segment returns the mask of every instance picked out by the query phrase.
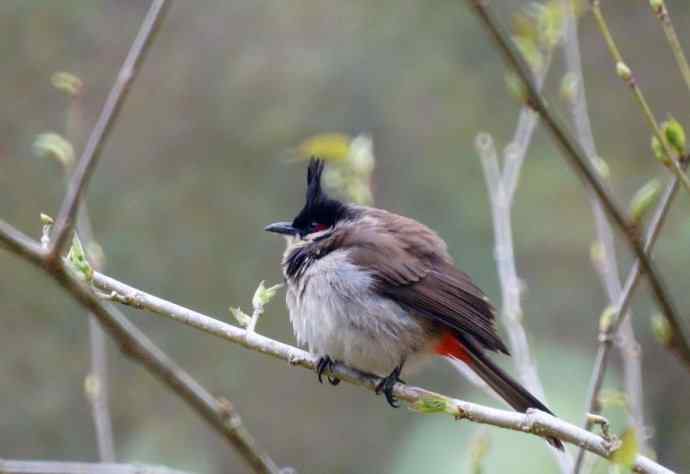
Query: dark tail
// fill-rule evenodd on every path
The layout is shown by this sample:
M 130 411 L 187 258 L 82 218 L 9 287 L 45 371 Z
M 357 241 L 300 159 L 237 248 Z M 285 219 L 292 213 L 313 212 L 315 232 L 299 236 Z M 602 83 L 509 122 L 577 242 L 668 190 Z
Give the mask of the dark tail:
M 465 348 L 471 360 L 470 366 L 480 378 L 484 381 L 512 407 L 516 410 L 525 413 L 529 408 L 533 408 L 554 415 L 547 407 L 492 361 L 486 355 L 476 344 L 469 341 L 464 336 L 458 336 Z M 562 451 L 564 450 L 564 446 L 559 439 L 552 437 L 547 437 L 546 440 L 552 446 Z

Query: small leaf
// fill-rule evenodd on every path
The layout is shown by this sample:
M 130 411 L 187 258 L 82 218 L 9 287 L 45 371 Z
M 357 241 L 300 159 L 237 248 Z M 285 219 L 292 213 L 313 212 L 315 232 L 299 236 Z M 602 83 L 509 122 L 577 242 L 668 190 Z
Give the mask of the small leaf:
M 621 437 L 621 446 L 611 455 L 611 461 L 616 464 L 629 468 L 630 468 L 634 465 L 636 457 L 639 451 L 639 446 L 636 434 L 634 428 L 628 428 Z
M 93 277 L 93 270 L 86 256 L 86 254 L 79 238 L 76 232 L 73 237 L 72 245 L 67 255 L 67 260 L 74 270 L 87 281 L 91 281 Z
M 440 397 L 427 396 L 415 401 L 411 406 L 412 409 L 420 413 L 427 414 L 454 412 L 454 408 L 447 399 Z
M 83 86 L 82 80 L 77 76 L 68 72 L 56 72 L 51 77 L 51 82 L 54 87 L 60 91 L 72 96 L 77 96 L 81 93 Z
M 41 158 L 49 158 L 57 161 L 67 168 L 71 167 L 75 160 L 74 154 L 74 150 L 71 143 L 58 134 L 53 132 L 49 132 L 38 135 L 33 144 L 33 150 L 35 155 Z
M 672 336 L 672 331 L 666 318 L 660 314 L 654 314 L 651 319 L 652 332 L 659 343 L 666 346 L 671 342 Z
M 44 213 L 40 213 L 40 219 L 42 224 L 45 225 L 50 225 L 54 224 L 54 219 L 50 216 Z
M 667 156 L 663 146 L 656 136 L 652 136 L 651 143 L 651 148 L 656 159 L 661 162 L 667 166 L 671 165 L 671 159 Z
M 661 126 L 665 139 L 672 149 L 682 156 L 686 153 L 686 136 L 682 125 L 678 121 L 673 118 L 671 118 L 661 124 Z
M 254 308 L 262 308 L 274 297 L 276 293 L 284 284 L 277 284 L 268 288 L 264 287 L 264 281 L 261 281 L 258 286 L 256 290 L 252 299 L 252 304 Z
M 233 316 L 238 322 L 242 327 L 247 327 L 251 321 L 251 317 L 243 312 L 239 307 L 234 308 L 230 306 L 229 310 Z
M 312 157 L 318 157 L 328 161 L 338 161 L 346 159 L 350 151 L 351 138 L 347 135 L 339 133 L 330 133 L 317 135 L 307 139 L 298 146 L 298 155 L 303 159 L 308 159 Z
M 639 189 L 632 198 L 630 206 L 630 213 L 633 224 L 637 225 L 641 224 L 643 220 L 648 213 L 657 203 L 661 189 L 660 183 L 655 179 L 648 182 Z

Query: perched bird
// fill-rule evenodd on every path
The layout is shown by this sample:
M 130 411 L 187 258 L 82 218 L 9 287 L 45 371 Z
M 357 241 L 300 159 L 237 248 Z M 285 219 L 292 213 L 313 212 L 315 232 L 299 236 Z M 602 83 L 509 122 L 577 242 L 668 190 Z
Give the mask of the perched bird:
M 268 225 L 265 230 L 287 236 L 287 246 L 281 263 L 287 286 L 287 303 L 290 318 L 298 343 L 319 356 L 318 377 L 320 382 L 325 371 L 333 386 L 340 382 L 331 372 L 334 362 L 339 361 L 356 368 L 383 377 L 377 388 L 392 406 L 398 406 L 392 389 L 405 369 L 434 356 L 454 358 L 464 362 L 511 406 L 522 413 L 532 407 L 551 414 L 549 409 L 491 360 L 486 352 L 509 353 L 496 331 L 494 309 L 488 299 L 469 277 L 455 266 L 445 243 L 436 233 L 417 221 L 381 209 L 345 203 L 329 197 L 320 184 L 325 162 L 313 158 L 308 165 L 306 203 L 292 222 L 280 222 Z M 548 437 L 549 444 L 563 450 L 561 441 Z

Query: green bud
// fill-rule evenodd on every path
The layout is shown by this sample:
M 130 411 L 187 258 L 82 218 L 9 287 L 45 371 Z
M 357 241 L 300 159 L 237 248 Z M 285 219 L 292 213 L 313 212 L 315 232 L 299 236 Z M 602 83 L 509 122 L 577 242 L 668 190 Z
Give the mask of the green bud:
M 663 0 L 650 0 L 649 4 L 653 12 L 658 15 L 662 15 L 664 13 L 665 9 L 665 5 Z
M 644 185 L 636 192 L 631 201 L 630 208 L 630 215 L 633 224 L 638 225 L 641 223 L 647 214 L 656 204 L 660 194 L 661 188 L 660 184 L 656 179 L 652 179 Z
M 606 334 L 610 331 L 613 324 L 617 315 L 617 309 L 613 306 L 607 306 L 603 311 L 600 317 L 599 324 L 599 328 L 600 332 Z
M 678 121 L 671 117 L 666 121 L 661 124 L 662 131 L 665 139 L 670 147 L 681 156 L 685 155 L 686 151 L 686 136 L 683 127 Z
M 42 224 L 45 225 L 50 225 L 54 224 L 54 219 L 50 216 L 46 214 L 42 213 L 40 213 L 40 219 Z
M 270 300 L 274 297 L 276 293 L 284 284 L 277 284 L 273 286 L 266 288 L 264 285 L 264 281 L 261 281 L 252 298 L 252 303 L 254 308 L 261 308 L 270 302 Z
M 627 83 L 630 83 L 632 79 L 632 73 L 629 67 L 624 63 L 624 62 L 620 61 L 616 63 L 616 71 L 617 75 Z
M 242 327 L 247 327 L 250 323 L 252 318 L 241 310 L 239 306 L 235 308 L 231 307 L 230 306 L 229 311 Z
M 627 468 L 632 468 L 639 450 L 639 445 L 636 433 L 633 428 L 628 428 L 621 437 L 619 446 L 613 453 L 610 459 L 615 464 L 623 466 Z
M 598 268 L 604 265 L 606 257 L 606 251 L 604 245 L 599 240 L 595 240 L 590 246 L 590 258 L 593 265 Z
M 667 345 L 671 342 L 672 336 L 672 331 L 666 318 L 660 314 L 656 314 L 652 316 L 651 321 L 652 331 L 657 341 L 663 345 Z
M 426 396 L 428 397 L 423 397 L 416 401 L 411 405 L 412 409 L 420 413 L 426 414 L 445 413 L 455 413 L 455 409 L 452 403 L 450 403 L 448 399 L 442 397 Z
M 49 132 L 38 135 L 33 144 L 33 150 L 35 155 L 41 158 L 48 158 L 56 160 L 66 168 L 71 167 L 75 161 L 74 150 L 71 143 L 58 134 L 53 132 Z
M 67 255 L 66 260 L 77 273 L 86 281 L 91 281 L 93 278 L 93 270 L 88 260 L 81 242 L 76 232 L 75 233 L 72 241 L 72 245 Z
M 571 72 L 567 72 L 561 80 L 560 93 L 561 99 L 569 105 L 573 105 L 576 103 L 578 94 L 578 82 L 576 74 Z
M 77 76 L 67 72 L 56 72 L 51 77 L 51 83 L 56 89 L 73 97 L 80 95 L 83 87 L 83 81 Z
M 661 162 L 666 166 L 670 166 L 672 164 L 671 160 L 667 155 L 663 146 L 656 136 L 657 135 L 653 135 L 651 141 L 651 148 L 656 159 Z

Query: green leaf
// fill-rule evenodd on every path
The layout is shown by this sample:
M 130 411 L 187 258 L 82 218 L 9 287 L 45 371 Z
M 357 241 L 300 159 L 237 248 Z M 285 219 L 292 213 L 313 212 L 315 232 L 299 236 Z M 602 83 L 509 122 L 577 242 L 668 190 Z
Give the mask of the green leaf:
M 632 198 L 630 206 L 630 211 L 631 219 L 634 224 L 639 225 L 648 213 L 656 204 L 660 194 L 661 186 L 657 179 L 653 179 L 648 182 L 639 189 Z
M 255 292 L 253 297 L 252 302 L 254 308 L 262 308 L 274 297 L 276 293 L 284 284 L 277 284 L 268 288 L 266 288 L 263 281 L 261 281 Z
M 229 310 L 234 317 L 242 327 L 247 327 L 251 321 L 251 317 L 245 313 L 238 307 L 234 308 L 230 306 Z
M 686 153 L 686 137 L 685 132 L 682 126 L 678 121 L 671 117 L 671 118 L 661 124 L 664 137 L 670 147 L 682 156 Z
M 54 159 L 67 168 L 71 167 L 75 160 L 74 150 L 70 142 L 57 133 L 51 132 L 47 132 L 37 136 L 33 144 L 33 150 L 35 155 L 41 158 L 45 158 Z
M 639 445 L 635 431 L 633 428 L 628 428 L 623 434 L 621 438 L 621 446 L 612 454 L 611 461 L 616 464 L 629 468 L 633 466 L 639 450 Z
M 448 399 L 440 397 L 427 396 L 429 397 L 424 397 L 418 400 L 411 405 L 412 409 L 420 413 L 426 414 L 443 413 L 453 413 L 455 410 L 454 406 L 450 403 Z
M 666 318 L 660 314 L 654 314 L 651 319 L 652 332 L 659 343 L 663 345 L 667 345 L 671 342 L 672 336 L 672 331 Z
M 83 277 L 87 281 L 91 281 L 93 277 L 94 272 L 88 260 L 85 251 L 77 234 L 76 231 L 73 237 L 72 245 L 67 255 L 67 261 L 77 273 Z

